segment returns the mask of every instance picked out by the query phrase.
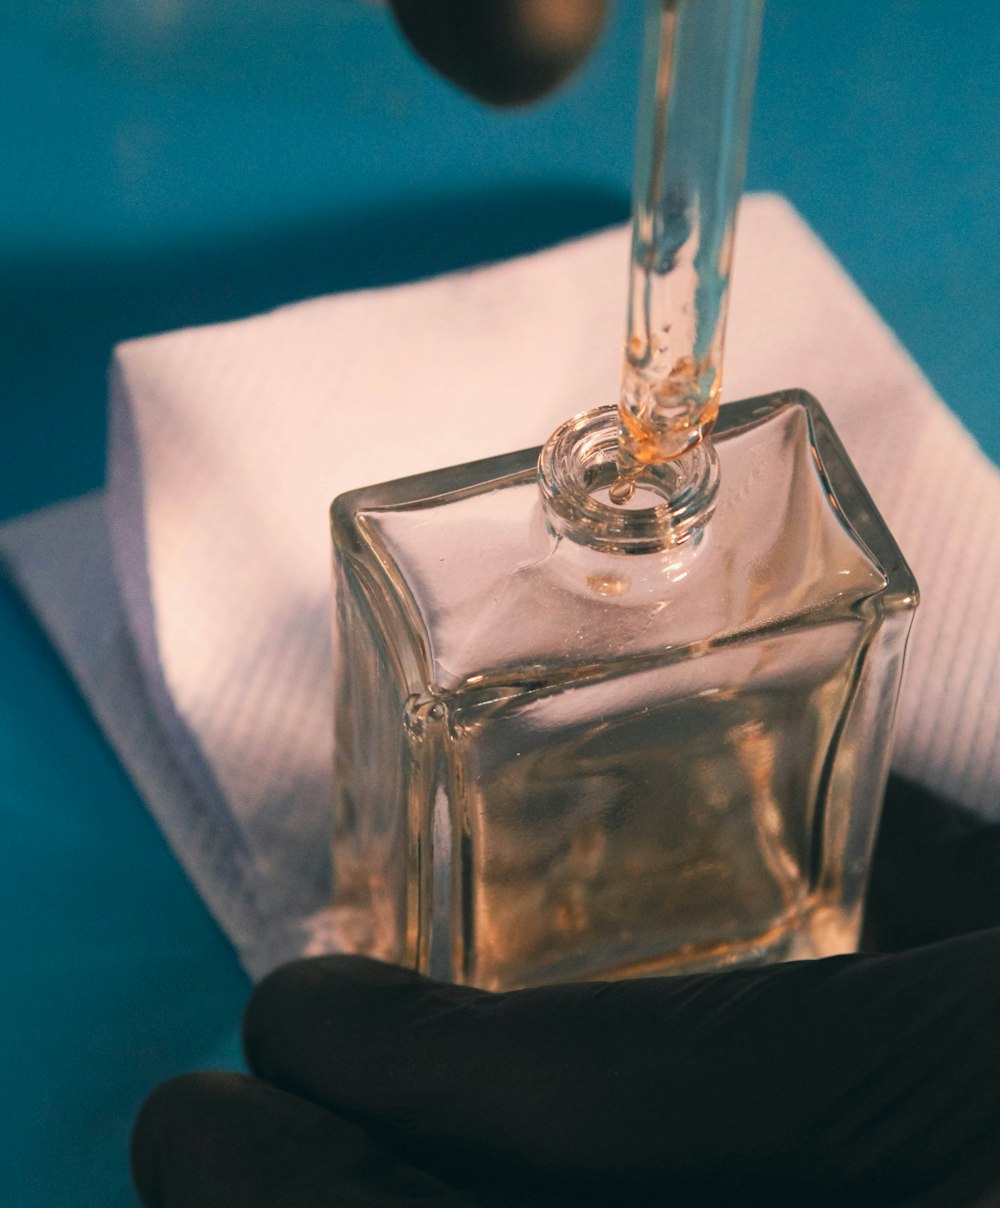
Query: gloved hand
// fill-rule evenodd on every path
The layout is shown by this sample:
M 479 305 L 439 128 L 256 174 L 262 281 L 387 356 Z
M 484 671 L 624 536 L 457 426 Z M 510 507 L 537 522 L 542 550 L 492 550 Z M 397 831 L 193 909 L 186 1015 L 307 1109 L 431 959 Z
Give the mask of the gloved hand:
M 608 0 L 388 0 L 399 27 L 414 49 L 436 70 L 468 92 L 495 105 L 516 105 L 534 101 L 560 84 L 587 56 L 599 35 L 607 13 Z
M 509 1205 L 846 1204 L 947 1206 L 1000 1204 L 1000 865 L 1000 828 L 987 826 L 897 780 L 890 787 L 870 898 L 869 930 L 875 944 L 922 943 L 917 948 L 707 974 L 558 986 L 499 994 L 435 983 L 408 971 L 357 958 L 329 957 L 293 963 L 266 979 L 253 996 L 245 1017 L 245 1048 L 253 1075 L 191 1074 L 162 1086 L 143 1107 L 133 1138 L 133 1169 L 144 1203 L 152 1208 L 285 1208 Z

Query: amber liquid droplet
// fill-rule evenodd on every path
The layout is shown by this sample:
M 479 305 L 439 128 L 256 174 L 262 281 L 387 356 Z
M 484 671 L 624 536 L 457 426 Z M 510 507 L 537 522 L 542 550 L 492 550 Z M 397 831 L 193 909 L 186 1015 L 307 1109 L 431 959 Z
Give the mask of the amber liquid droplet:
M 634 497 L 636 487 L 634 480 L 628 477 L 620 476 L 610 487 L 608 492 L 611 502 L 619 506 L 624 506 Z

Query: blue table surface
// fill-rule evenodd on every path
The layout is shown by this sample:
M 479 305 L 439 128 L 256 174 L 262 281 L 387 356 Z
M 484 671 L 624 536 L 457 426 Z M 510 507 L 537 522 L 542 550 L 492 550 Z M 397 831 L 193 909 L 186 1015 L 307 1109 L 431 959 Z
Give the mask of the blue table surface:
M 0 191 L 0 519 L 90 490 L 103 482 L 106 359 L 115 340 L 172 327 L 231 318 L 313 294 L 397 281 L 521 252 L 622 219 L 627 215 L 640 5 L 621 0 L 599 52 L 572 84 L 539 108 L 504 115 L 467 101 L 419 66 L 378 7 L 345 0 L 103 4 L 95 0 L 8 0 L 0 16 L 0 164 L 5 187 Z M 157 830 L 59 661 L 13 589 L 0 581 L 0 932 L 2 936 L 0 1202 L 29 1208 L 134 1206 L 125 1159 L 130 1122 L 144 1094 L 162 1078 L 190 1068 L 239 1066 L 238 1020 L 249 982 Z M 995 316 L 1000 306 L 997 222 L 1000 8 L 986 0 L 769 0 L 747 185 L 784 192 L 824 238 L 992 457 L 1000 461 Z

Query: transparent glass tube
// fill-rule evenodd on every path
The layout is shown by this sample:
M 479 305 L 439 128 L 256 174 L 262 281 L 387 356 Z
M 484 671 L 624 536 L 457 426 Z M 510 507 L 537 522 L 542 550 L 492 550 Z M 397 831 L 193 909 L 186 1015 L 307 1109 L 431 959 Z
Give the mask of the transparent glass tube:
M 764 0 L 647 0 L 645 47 L 639 107 L 627 332 L 619 421 L 619 470 L 627 485 L 647 466 L 674 460 L 701 443 L 716 418 L 722 381 L 721 366 L 736 209 L 743 183 L 750 116 Z

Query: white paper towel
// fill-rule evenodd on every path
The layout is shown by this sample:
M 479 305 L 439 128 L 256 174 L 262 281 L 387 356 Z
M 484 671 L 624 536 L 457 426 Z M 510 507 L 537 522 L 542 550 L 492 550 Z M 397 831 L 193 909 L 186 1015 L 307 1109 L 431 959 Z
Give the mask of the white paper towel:
M 337 946 L 337 923 L 327 910 L 332 698 L 329 641 L 329 502 L 344 489 L 539 443 L 567 415 L 617 398 L 628 234 L 619 228 L 514 262 L 407 286 L 317 299 L 243 321 L 133 341 L 115 351 L 107 492 L 15 522 L 0 533 L 0 551 L 62 653 L 185 867 L 255 976 L 295 954 Z M 781 198 L 763 195 L 745 199 L 740 218 L 729 328 L 725 397 L 736 398 L 791 386 L 806 387 L 824 403 L 917 576 L 922 591 L 899 715 L 895 767 L 995 818 L 1000 813 L 1000 483 L 1000 477 L 819 241 Z

